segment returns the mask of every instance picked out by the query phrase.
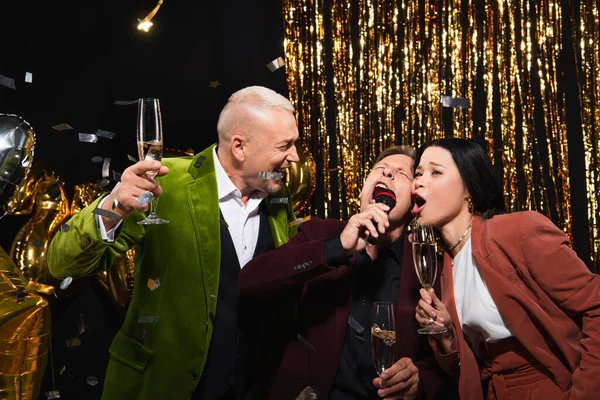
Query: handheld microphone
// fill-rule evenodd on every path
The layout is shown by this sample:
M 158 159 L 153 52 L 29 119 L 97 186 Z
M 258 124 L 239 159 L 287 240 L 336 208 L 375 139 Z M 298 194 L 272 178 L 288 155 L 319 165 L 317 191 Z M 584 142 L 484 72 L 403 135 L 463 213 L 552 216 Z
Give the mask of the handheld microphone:
M 389 207 L 387 214 L 395 207 L 396 203 L 396 198 L 395 194 L 392 190 L 385 188 L 379 188 L 379 187 L 375 189 L 375 203 L 383 203 Z M 378 239 L 369 234 L 367 241 L 368 243 L 373 245 L 378 243 Z M 373 223 L 377 230 L 377 225 L 374 220 Z

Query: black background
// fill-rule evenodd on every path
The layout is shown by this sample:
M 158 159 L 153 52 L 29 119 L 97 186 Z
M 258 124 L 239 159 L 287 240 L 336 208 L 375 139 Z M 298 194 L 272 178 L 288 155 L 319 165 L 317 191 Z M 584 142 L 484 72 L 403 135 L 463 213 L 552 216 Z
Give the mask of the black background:
M 72 0 L 49 2 L 21 0 L 2 2 L 0 6 L 0 74 L 16 79 L 16 91 L 0 85 L 0 112 L 19 114 L 32 125 L 37 135 L 33 171 L 37 176 L 43 169 L 56 172 L 64 183 L 70 201 L 75 185 L 100 180 L 102 164 L 91 163 L 93 156 L 112 158 L 111 168 L 121 173 L 130 163 L 127 154 L 137 158 L 135 135 L 136 105 L 120 106 L 112 104 L 118 100 L 134 100 L 141 97 L 158 97 L 161 101 L 165 146 L 174 149 L 199 151 L 217 140 L 216 123 L 220 111 L 232 93 L 245 86 L 260 85 L 272 88 L 287 97 L 285 68 L 270 72 L 266 64 L 283 54 L 283 24 L 280 1 L 266 0 L 204 1 L 183 1 L 166 0 L 153 20 L 154 25 L 148 34 L 137 30 L 137 20 L 145 17 L 157 4 L 153 1 L 76 1 Z M 50 300 L 52 312 L 52 368 L 47 368 L 40 397 L 45 400 L 44 393 L 54 387 L 60 391 L 61 399 L 93 399 L 100 398 L 110 342 L 122 321 L 122 312 L 116 308 L 94 278 L 76 280 L 67 291 L 58 291 L 59 299 Z M 30 216 L 16 217 L 8 216 L 0 221 L 0 245 L 8 252 L 14 237 Z M 96 144 L 78 142 L 78 133 L 94 133 L 97 128 L 117 133 L 113 140 L 101 138 Z M 52 126 L 66 122 L 76 129 L 58 133 Z M 81 346 L 68 347 L 66 342 L 75 337 L 81 338 Z M 33 73 L 33 83 L 24 82 L 25 72 Z M 86 382 L 89 377 L 96 377 L 99 383 L 93 387 Z M 212 80 L 221 83 L 216 89 L 208 86 Z M 86 327 L 80 335 L 81 320 Z

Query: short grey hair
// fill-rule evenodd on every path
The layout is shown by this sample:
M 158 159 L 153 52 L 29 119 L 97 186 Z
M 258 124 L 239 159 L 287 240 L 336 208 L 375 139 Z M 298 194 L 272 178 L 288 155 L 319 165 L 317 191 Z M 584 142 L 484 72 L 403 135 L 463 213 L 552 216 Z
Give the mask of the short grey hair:
M 254 110 L 267 109 L 271 109 L 287 111 L 293 113 L 295 110 L 291 102 L 285 97 L 271 89 L 261 86 L 250 86 L 237 91 L 230 96 L 227 103 L 220 114 L 217 125 L 217 129 L 220 139 L 231 133 L 234 129 L 236 125 L 249 123 L 255 113 L 251 112 Z

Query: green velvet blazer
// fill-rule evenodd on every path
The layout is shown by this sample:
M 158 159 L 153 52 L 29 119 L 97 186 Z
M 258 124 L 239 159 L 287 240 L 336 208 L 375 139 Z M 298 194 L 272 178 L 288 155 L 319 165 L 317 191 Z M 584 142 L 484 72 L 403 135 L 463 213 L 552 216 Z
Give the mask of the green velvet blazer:
M 70 231 L 56 233 L 49 248 L 48 263 L 51 273 L 59 278 L 84 276 L 110 268 L 115 259 L 133 247 L 135 251 L 135 289 L 125 319 L 110 348 L 110 360 L 106 375 L 103 395 L 103 399 L 189 399 L 195 390 L 204 367 L 213 330 L 220 274 L 220 221 L 217 186 L 213 155 L 214 144 L 194 157 L 164 159 L 162 163 L 170 169 L 169 175 L 159 178 L 163 193 L 156 203 L 157 214 L 171 222 L 165 225 L 143 226 L 136 223 L 145 216 L 137 211 L 124 221 L 116 235 L 113 243 L 103 242 L 92 211 L 98 206 L 100 198 L 69 221 Z M 268 219 L 275 247 L 281 246 L 298 230 L 289 223 L 294 220 L 291 201 L 270 203 L 272 197 L 290 197 L 283 188 L 281 193 L 267 198 Z M 201 164 L 196 161 L 201 157 L 205 158 Z

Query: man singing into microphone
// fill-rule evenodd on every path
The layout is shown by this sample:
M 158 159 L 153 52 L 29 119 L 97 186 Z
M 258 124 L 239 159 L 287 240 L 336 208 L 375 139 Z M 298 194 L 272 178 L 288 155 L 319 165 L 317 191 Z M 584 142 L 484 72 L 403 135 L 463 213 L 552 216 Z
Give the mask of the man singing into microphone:
M 298 234 L 282 247 L 254 258 L 240 273 L 240 287 L 243 295 L 261 301 L 286 296 L 298 302 L 293 335 L 288 339 L 269 399 L 293 399 L 307 388 L 317 393 L 318 399 L 344 400 L 357 399 L 378 399 L 453 398 L 447 391 L 442 393 L 443 374 L 436 364 L 425 335 L 418 335 L 414 317 L 414 307 L 418 303 L 420 286 L 413 266 L 411 246 L 403 232 L 411 219 L 414 149 L 396 146 L 384 150 L 377 159 L 360 192 L 361 212 L 351 217 L 348 222 L 313 218 L 300 226 Z M 375 301 L 387 301 L 394 304 L 396 327 L 395 349 L 397 361 L 378 377 L 371 357 L 371 330 L 372 306 Z

